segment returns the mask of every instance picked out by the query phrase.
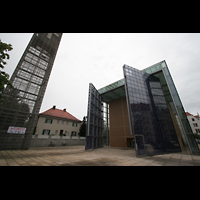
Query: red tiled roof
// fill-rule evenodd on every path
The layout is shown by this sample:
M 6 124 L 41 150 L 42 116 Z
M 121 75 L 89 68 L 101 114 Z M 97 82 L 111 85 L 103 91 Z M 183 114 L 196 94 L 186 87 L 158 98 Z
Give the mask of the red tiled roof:
M 51 116 L 56 117 L 67 119 L 79 121 L 81 121 L 66 111 L 59 109 L 54 108 L 56 109 L 54 109 L 52 108 L 42 113 L 39 114 L 42 115 L 47 115 Z
M 185 112 L 187 116 L 193 115 L 189 113 L 190 112 Z
M 199 115 L 195 115 L 194 117 L 196 118 L 200 118 Z

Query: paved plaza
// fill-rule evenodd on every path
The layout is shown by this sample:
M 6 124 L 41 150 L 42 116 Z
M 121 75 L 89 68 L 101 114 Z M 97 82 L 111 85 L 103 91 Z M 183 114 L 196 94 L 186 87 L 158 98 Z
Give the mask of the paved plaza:
M 93 150 L 84 150 L 85 146 L 64 146 L 60 147 L 32 147 L 27 150 L 0 150 L 0 166 L 200 166 L 200 156 L 196 156 L 188 155 L 180 153 L 176 153 L 160 155 L 152 156 L 136 157 L 134 149 L 130 148 L 115 148 L 105 147 Z

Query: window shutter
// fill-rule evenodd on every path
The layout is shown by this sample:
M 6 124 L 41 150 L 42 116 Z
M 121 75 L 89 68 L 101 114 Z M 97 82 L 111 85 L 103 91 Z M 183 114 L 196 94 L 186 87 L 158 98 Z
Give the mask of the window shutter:
M 48 119 L 46 117 L 45 122 L 46 124 Z

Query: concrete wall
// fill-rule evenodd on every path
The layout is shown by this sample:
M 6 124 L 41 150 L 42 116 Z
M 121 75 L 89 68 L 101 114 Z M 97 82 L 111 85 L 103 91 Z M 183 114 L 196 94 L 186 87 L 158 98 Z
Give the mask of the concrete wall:
M 31 142 L 30 147 L 47 147 L 50 143 L 51 142 L 57 146 L 61 146 L 63 142 L 65 142 L 67 146 L 78 145 L 85 145 L 85 137 L 73 136 L 56 136 L 40 135 L 33 135 L 32 138 Z

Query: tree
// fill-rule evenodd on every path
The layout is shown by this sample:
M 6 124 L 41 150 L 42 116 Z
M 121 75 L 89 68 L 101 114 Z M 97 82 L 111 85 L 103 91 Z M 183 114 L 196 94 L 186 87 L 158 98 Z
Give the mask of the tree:
M 200 139 L 200 135 L 196 133 L 194 133 L 195 140 L 196 139 Z
M 2 69 L 4 69 L 4 65 L 6 65 L 7 64 L 4 59 L 9 59 L 10 57 L 8 53 L 5 52 L 10 51 L 13 49 L 11 44 L 7 44 L 2 42 L 1 41 L 0 39 L 0 100 L 2 99 L 2 94 L 7 84 L 8 85 L 11 87 L 12 87 L 12 85 L 10 81 L 9 80 L 9 74 L 8 74 L 5 72 L 1 70 Z
M 8 130 L 8 127 L 11 126 L 26 127 L 29 119 L 30 119 L 30 109 L 28 104 L 23 101 L 23 97 L 22 99 L 19 94 L 20 92 L 19 90 L 13 87 L 14 88 L 7 88 L 6 92 L 4 92 L 4 98 L 3 98 L 1 103 L 3 106 L 1 105 L 1 112 L 4 113 L 0 115 L 0 130 Z
M 85 137 L 86 135 L 86 118 L 84 115 L 83 119 L 82 124 L 80 127 L 78 135 L 81 137 Z

